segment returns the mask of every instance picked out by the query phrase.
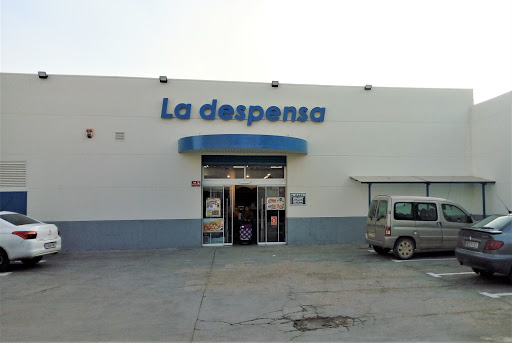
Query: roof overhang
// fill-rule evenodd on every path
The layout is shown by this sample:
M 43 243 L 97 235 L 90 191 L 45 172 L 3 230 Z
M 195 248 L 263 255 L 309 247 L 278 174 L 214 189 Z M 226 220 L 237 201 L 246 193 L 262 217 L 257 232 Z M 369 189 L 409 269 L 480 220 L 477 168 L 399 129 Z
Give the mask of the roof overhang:
M 235 154 L 240 153 L 244 154 L 248 153 L 255 154 L 307 154 L 307 141 L 302 139 L 291 137 L 268 135 L 246 134 L 216 134 L 212 135 L 203 135 L 184 137 L 178 140 L 178 153 L 185 153 L 220 154 Z
M 483 217 L 486 217 L 485 192 L 485 186 L 488 184 L 495 184 L 496 181 L 473 176 L 350 176 L 350 178 L 363 184 L 368 184 L 368 205 L 371 201 L 371 188 L 373 184 L 424 184 L 426 187 L 426 196 L 429 197 L 429 188 L 431 184 L 480 184 L 482 188 L 482 199 Z
M 431 184 L 436 183 L 470 183 L 483 184 L 496 183 L 496 181 L 491 180 L 473 176 L 350 176 L 350 178 L 361 183 L 368 184 L 402 183 L 406 184 L 411 183 L 421 183 L 423 184 L 427 183 Z

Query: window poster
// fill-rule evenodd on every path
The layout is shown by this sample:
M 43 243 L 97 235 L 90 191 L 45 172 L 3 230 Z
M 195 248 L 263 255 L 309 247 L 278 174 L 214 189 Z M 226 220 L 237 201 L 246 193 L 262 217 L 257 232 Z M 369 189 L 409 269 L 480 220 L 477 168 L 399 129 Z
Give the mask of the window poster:
M 284 210 L 285 208 L 285 198 L 283 197 L 267 197 L 267 210 Z
M 276 226 L 278 222 L 278 217 L 276 216 L 271 216 L 271 224 L 272 226 Z
M 222 232 L 223 232 L 223 228 L 224 220 L 221 218 L 217 219 L 213 218 L 206 218 L 204 219 L 203 220 L 203 232 L 207 233 Z
M 219 198 L 207 198 L 206 201 L 206 216 L 207 218 L 214 217 L 221 217 L 221 199 Z

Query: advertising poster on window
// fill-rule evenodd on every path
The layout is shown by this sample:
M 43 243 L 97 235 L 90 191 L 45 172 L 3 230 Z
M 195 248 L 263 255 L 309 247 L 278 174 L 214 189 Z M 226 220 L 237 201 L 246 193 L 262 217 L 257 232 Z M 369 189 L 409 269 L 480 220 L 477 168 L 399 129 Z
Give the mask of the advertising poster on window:
M 216 232 L 223 232 L 223 227 L 224 221 L 222 218 L 216 219 L 212 219 L 207 218 L 203 219 L 203 232 L 207 232 L 211 233 Z
M 285 198 L 283 197 L 267 197 L 267 210 L 284 210 L 285 208 Z
M 206 216 L 207 218 L 216 217 L 221 217 L 221 199 L 219 198 L 207 198 L 206 201 Z
M 272 226 L 276 226 L 278 222 L 278 217 L 276 216 L 271 216 L 271 224 Z

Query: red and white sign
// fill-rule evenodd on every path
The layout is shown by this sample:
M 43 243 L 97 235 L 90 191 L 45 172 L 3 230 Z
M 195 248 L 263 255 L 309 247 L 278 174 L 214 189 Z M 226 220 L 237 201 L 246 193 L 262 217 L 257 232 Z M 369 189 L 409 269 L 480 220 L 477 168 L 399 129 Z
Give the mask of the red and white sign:
M 278 217 L 276 216 L 271 216 L 271 225 L 273 226 L 277 225 L 277 223 Z
M 201 185 L 201 181 L 191 181 L 191 186 L 194 187 L 200 187 Z

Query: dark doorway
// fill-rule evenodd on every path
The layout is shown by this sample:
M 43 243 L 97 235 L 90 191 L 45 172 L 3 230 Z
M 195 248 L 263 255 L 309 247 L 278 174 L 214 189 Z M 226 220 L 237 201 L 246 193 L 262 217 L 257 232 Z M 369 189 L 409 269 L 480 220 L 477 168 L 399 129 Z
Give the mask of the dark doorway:
M 243 186 L 235 186 L 235 221 L 233 237 L 233 244 L 245 245 L 248 244 L 257 244 L 257 186 Z

